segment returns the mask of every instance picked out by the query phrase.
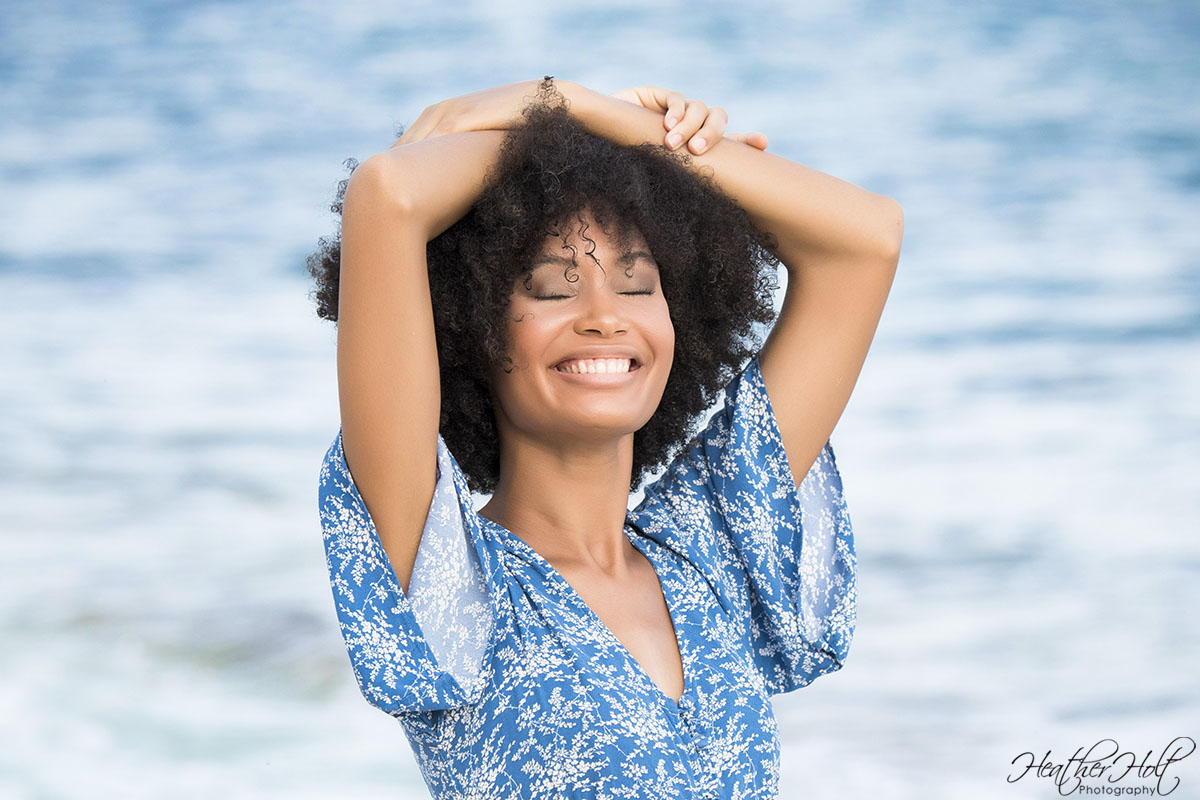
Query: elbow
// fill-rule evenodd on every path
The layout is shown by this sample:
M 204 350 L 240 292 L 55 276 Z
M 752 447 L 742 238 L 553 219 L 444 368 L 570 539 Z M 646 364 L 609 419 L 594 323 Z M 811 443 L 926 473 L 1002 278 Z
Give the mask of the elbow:
M 902 207 L 897 201 L 889 197 L 880 197 L 879 226 L 877 248 L 878 256 L 883 264 L 893 271 L 898 264 L 904 229 L 904 216 Z
M 350 177 L 346 192 L 347 203 L 358 206 L 373 207 L 393 217 L 411 218 L 416 205 L 409 189 L 409 181 L 405 180 L 404 170 L 398 159 L 391 153 L 386 152 L 373 155 L 357 165 Z

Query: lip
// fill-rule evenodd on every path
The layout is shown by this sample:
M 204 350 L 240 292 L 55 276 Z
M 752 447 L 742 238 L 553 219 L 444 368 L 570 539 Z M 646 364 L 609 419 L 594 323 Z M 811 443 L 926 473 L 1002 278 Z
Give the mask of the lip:
M 625 348 L 615 349 L 607 348 L 603 350 L 577 350 L 573 353 L 564 356 L 550 366 L 553 372 L 558 372 L 558 366 L 565 361 L 574 361 L 578 359 L 628 359 L 632 362 L 629 368 L 629 372 L 636 372 L 644 366 L 644 362 L 638 355 L 636 350 Z M 630 374 L 628 373 L 615 373 L 619 374 Z
M 639 369 L 634 368 L 627 372 L 621 373 L 574 373 L 562 372 L 554 369 L 550 370 L 554 375 L 570 383 L 592 386 L 620 386 L 630 383 L 636 380 Z
M 601 359 L 605 358 L 628 359 L 632 361 L 630 372 L 636 371 L 644 365 L 644 361 L 633 348 L 610 347 L 585 349 L 569 353 L 550 365 L 550 369 L 557 372 L 556 367 L 563 362 L 578 359 Z M 629 373 L 616 373 L 620 375 Z
M 633 382 L 644 363 L 633 348 L 618 348 L 606 347 L 594 349 L 576 351 L 565 356 L 549 366 L 549 371 L 568 382 L 592 386 L 618 386 Z M 630 371 L 614 373 L 571 373 L 558 370 L 557 366 L 564 362 L 577 359 L 601 359 L 604 358 L 631 359 Z

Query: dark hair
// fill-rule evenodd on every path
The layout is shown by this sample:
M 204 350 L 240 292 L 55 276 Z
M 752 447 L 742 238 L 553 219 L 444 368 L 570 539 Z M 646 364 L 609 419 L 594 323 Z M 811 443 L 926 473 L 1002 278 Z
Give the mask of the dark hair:
M 549 235 L 565 235 L 589 209 L 598 224 L 621 241 L 634 229 L 641 233 L 659 266 L 661 284 L 675 330 L 674 361 L 662 399 L 651 420 L 635 434 L 631 491 L 673 456 L 730 379 L 758 349 L 762 327 L 772 320 L 776 273 L 771 240 L 752 225 L 746 213 L 709 180 L 688 169 L 689 156 L 671 154 L 659 145 L 619 146 L 590 134 L 569 115 L 560 95 L 544 83 L 538 98 L 524 112 L 524 124 L 509 131 L 483 193 L 468 214 L 426 246 L 441 379 L 440 431 L 475 492 L 493 492 L 499 476 L 499 442 L 488 381 L 489 368 L 506 362 L 506 315 L 515 281 L 526 273 Z M 316 282 L 315 297 L 319 316 L 337 322 L 341 228 L 333 238 L 324 237 L 306 263 Z M 341 181 L 332 210 L 340 215 L 348 179 Z

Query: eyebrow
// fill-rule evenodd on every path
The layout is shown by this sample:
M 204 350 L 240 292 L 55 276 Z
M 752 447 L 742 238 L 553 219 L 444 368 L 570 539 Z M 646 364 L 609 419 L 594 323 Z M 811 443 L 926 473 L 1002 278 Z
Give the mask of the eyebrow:
M 630 266 L 640 261 L 647 262 L 648 266 L 658 269 L 657 263 L 651 254 L 644 250 L 636 250 L 624 253 L 616 259 L 617 266 Z M 576 262 L 571 257 L 551 254 L 539 254 L 533 261 L 530 267 L 531 272 L 542 266 L 549 265 L 557 265 L 567 267 L 574 266 Z
M 617 260 L 618 265 L 625 265 L 632 264 L 639 261 L 647 261 L 651 267 L 658 268 L 657 262 L 648 251 L 640 250 L 623 253 Z

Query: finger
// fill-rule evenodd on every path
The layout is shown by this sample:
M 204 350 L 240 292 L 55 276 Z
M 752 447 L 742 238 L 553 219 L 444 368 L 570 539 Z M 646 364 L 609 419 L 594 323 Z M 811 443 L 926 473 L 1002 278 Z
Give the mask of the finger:
M 639 98 L 638 90 L 635 88 L 628 88 L 612 93 L 612 97 L 637 105 L 643 105 Z
M 672 126 L 666 138 L 666 143 L 669 149 L 674 150 L 683 143 L 689 141 L 701 128 L 708 115 L 708 107 L 702 101 L 692 100 L 687 103 L 683 115 L 679 120 L 677 125 Z
M 392 144 L 389 149 L 408 143 L 411 139 L 409 137 L 412 125 L 401 127 L 397 135 L 398 137 Z
M 660 89 L 661 95 L 656 94 L 656 99 L 665 110 L 664 127 L 669 131 L 675 128 L 686 115 L 687 105 L 686 98 L 681 94 Z
M 701 128 L 691 137 L 688 143 L 689 150 L 697 155 L 706 152 L 712 144 L 720 140 L 724 133 L 728 118 L 724 109 L 717 107 L 708 108 L 708 113 Z
M 412 125 L 405 130 L 401 137 L 397 140 L 396 145 L 406 144 L 425 139 L 434 126 L 433 118 L 435 115 L 435 106 L 431 106 L 426 108 Z
M 675 114 L 676 119 L 682 115 L 686 99 L 682 94 L 668 90 L 660 86 L 649 85 L 640 87 L 635 90 L 639 97 L 640 104 L 647 109 L 658 111 L 669 117 L 669 112 L 673 104 L 678 108 Z
M 726 138 L 733 139 L 760 150 L 766 150 L 768 146 L 768 140 L 765 134 L 758 132 L 748 132 L 744 133 L 725 133 Z
M 417 133 L 418 127 L 431 111 L 427 106 L 418 117 L 415 121 L 406 128 L 397 141 L 395 145 L 403 145 L 417 140 Z
M 654 111 L 665 112 L 667 108 L 667 99 L 671 92 L 660 87 L 654 86 L 639 86 L 614 92 L 610 96 Z

